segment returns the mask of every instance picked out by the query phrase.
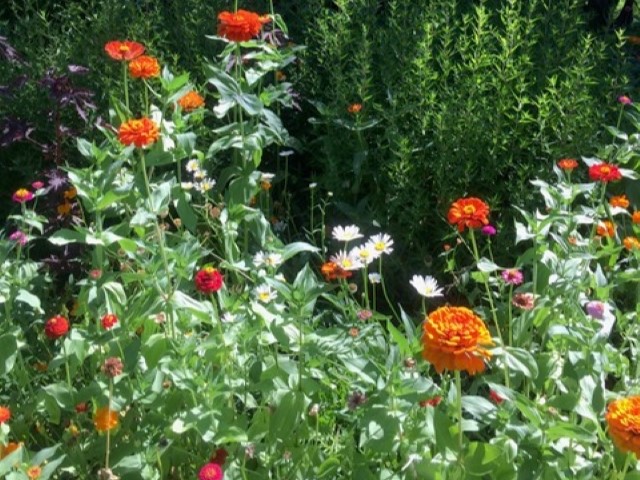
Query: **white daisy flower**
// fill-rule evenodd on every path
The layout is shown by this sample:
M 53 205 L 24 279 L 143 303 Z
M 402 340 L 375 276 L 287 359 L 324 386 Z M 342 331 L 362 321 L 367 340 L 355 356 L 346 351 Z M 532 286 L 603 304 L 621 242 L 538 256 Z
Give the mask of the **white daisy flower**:
M 430 276 L 422 277 L 418 275 L 414 275 L 410 283 L 417 291 L 421 295 L 427 298 L 430 298 L 443 296 L 443 289 L 438 287 L 437 281 L 434 277 Z
M 279 266 L 283 261 L 282 255 L 277 253 L 266 253 L 261 251 L 255 254 L 253 258 L 253 263 L 258 267 L 262 266 L 275 267 Z
M 270 182 L 274 179 L 275 175 L 276 174 L 270 173 L 261 173 L 260 181 L 263 182 Z
M 186 167 L 186 171 L 192 173 L 198 171 L 200 167 L 198 160 L 194 159 L 187 161 Z
M 391 248 L 394 242 L 388 234 L 379 234 L 373 236 L 368 242 L 378 254 L 389 254 L 393 252 L 393 248 Z
M 309 189 L 314 189 L 316 188 L 318 184 L 315 182 L 309 184 Z
M 369 280 L 371 284 L 377 284 L 381 283 L 381 275 L 378 273 L 370 273 L 368 276 Z
M 347 271 L 362 269 L 363 265 L 360 259 L 356 257 L 349 255 L 346 251 L 342 251 L 337 254 L 332 256 L 330 260 L 344 270 L 349 270 Z
M 370 244 L 366 244 L 358 247 L 353 248 L 349 253 L 350 257 L 358 258 L 364 265 L 368 265 L 380 255 Z
M 256 288 L 256 291 L 255 291 L 257 299 L 263 303 L 268 303 L 272 300 L 274 300 L 277 296 L 276 292 L 271 289 L 269 285 L 263 284 Z
M 195 185 L 196 190 L 197 190 L 202 193 L 206 192 L 212 189 L 215 185 L 215 180 L 209 179 L 205 179 Z
M 332 235 L 335 240 L 347 242 L 363 237 L 358 227 L 354 225 L 344 227 L 340 226 L 335 227 L 332 231 Z
M 202 180 L 206 178 L 207 172 L 205 169 L 199 169 L 199 168 L 193 171 L 193 178 L 197 180 Z

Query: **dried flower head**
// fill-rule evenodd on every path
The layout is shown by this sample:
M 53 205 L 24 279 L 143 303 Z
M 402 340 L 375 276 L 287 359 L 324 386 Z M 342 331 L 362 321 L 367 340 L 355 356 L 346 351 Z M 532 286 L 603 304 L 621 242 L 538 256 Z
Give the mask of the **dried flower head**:
M 106 359 L 101 368 L 101 371 L 106 375 L 111 378 L 121 375 L 123 372 L 124 367 L 123 363 L 120 358 L 116 357 L 111 357 Z
M 366 393 L 362 392 L 356 390 L 350 394 L 347 404 L 348 409 L 352 411 L 356 410 L 360 406 L 364 405 L 367 400 Z

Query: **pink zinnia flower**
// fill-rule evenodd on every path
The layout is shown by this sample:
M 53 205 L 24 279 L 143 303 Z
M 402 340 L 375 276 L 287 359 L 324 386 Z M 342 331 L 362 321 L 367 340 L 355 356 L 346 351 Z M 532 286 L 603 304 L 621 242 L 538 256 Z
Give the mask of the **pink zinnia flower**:
M 508 284 L 516 286 L 523 283 L 523 275 L 521 271 L 517 269 L 508 269 L 503 271 L 501 275 L 503 280 Z
M 533 293 L 517 293 L 513 295 L 512 304 L 524 310 L 530 310 L 534 308 L 534 301 L 535 301 Z
M 43 188 L 45 184 L 41 181 L 34 181 L 31 185 L 33 189 L 38 190 Z
M 13 232 L 9 237 L 10 240 L 14 241 L 20 245 L 23 246 L 27 244 L 28 243 L 28 239 L 27 235 L 23 232 L 18 230 L 18 231 Z
M 198 480 L 222 480 L 224 475 L 222 470 L 220 466 L 215 463 L 208 463 L 203 466 L 200 470 L 198 474 Z
M 481 233 L 484 235 L 489 236 L 493 236 L 497 234 L 497 229 L 492 225 L 487 225 L 483 227 L 482 226 Z
M 586 304 L 585 308 L 588 314 L 595 319 L 601 320 L 603 318 L 605 310 L 605 303 L 598 301 L 591 301 Z
M 357 316 L 359 320 L 364 321 L 365 321 L 372 317 L 373 313 L 369 310 L 361 310 L 357 312 Z
M 34 198 L 34 194 L 28 190 L 24 188 L 20 188 L 13 194 L 12 199 L 14 202 L 19 203 L 23 203 L 31 200 Z
M 617 100 L 620 104 L 625 105 L 629 105 L 633 104 L 633 102 L 631 98 L 625 95 L 620 95 Z

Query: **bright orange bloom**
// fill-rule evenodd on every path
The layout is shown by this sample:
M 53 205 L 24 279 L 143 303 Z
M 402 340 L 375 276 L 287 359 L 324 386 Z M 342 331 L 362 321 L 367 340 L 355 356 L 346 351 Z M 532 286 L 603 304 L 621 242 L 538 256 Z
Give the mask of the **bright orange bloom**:
M 160 76 L 160 67 L 156 58 L 142 55 L 129 63 L 129 73 L 134 78 L 147 79 Z
M 355 114 L 360 113 L 363 107 L 364 106 L 360 103 L 354 103 L 350 105 L 349 105 L 347 109 L 348 113 L 353 114 Z
M 201 95 L 194 91 L 190 91 L 183 96 L 177 101 L 183 111 L 188 112 L 197 109 L 205 105 L 204 99 Z
M 136 147 L 141 148 L 155 142 L 159 137 L 159 127 L 153 120 L 144 117 L 140 119 L 131 119 L 121 124 L 119 130 L 119 141 L 126 146 L 134 144 Z
M 36 480 L 41 477 L 42 469 L 38 466 L 32 466 L 27 469 L 27 475 L 30 480 Z
M 352 272 L 343 269 L 334 262 L 329 261 L 324 263 L 321 267 L 321 272 L 327 282 L 332 280 L 339 279 L 344 279 L 348 278 L 352 276 Z
M 453 225 L 457 225 L 458 231 L 463 232 L 465 227 L 472 228 L 480 228 L 488 223 L 489 208 L 487 204 L 478 198 L 469 197 L 456 200 L 451 206 L 448 213 L 448 222 Z
M 0 443 L 0 460 L 1 460 L 9 455 L 15 451 L 23 445 L 21 443 L 13 442 L 8 442 L 6 446 L 1 445 Z
M 445 306 L 437 309 L 428 316 L 423 325 L 423 334 L 422 338 L 423 348 L 423 357 L 432 364 L 438 373 L 448 370 L 459 371 L 465 370 L 471 375 L 485 370 L 485 359 L 491 358 L 491 352 L 482 347 L 493 345 L 490 334 L 483 320 L 467 308 Z
M 638 238 L 634 237 L 628 237 L 624 238 L 623 243 L 625 248 L 630 251 L 634 249 L 639 249 L 640 251 L 640 241 Z
M 624 452 L 631 452 L 635 454 L 636 458 L 640 458 L 640 396 L 625 397 L 614 401 L 609 404 L 605 415 L 605 419 L 608 425 L 609 434 L 617 448 Z
M 632 215 L 632 223 L 635 224 L 640 224 L 640 211 L 635 211 Z
M 106 407 L 101 407 L 96 410 L 93 420 L 96 430 L 100 432 L 105 432 L 111 430 L 115 428 L 119 425 L 119 417 L 118 412 L 113 411 Z
M 72 210 L 72 204 L 66 201 L 57 206 L 56 209 L 59 215 L 64 216 L 66 216 L 70 214 Z
M 131 41 L 111 41 L 106 44 L 104 48 L 106 52 L 112 59 L 128 61 L 136 58 L 143 54 L 145 50 L 144 46 L 139 43 Z
M 240 9 L 235 13 L 224 11 L 218 15 L 219 24 L 218 25 L 218 36 L 226 38 L 233 42 L 242 42 L 250 40 L 258 35 L 262 29 L 262 25 L 270 22 L 272 20 L 267 16 L 261 16 L 253 12 Z
M 5 406 L 0 406 L 0 424 L 6 423 L 11 417 L 11 412 L 9 408 Z
M 611 221 L 605 220 L 606 221 L 599 222 L 597 226 L 596 231 L 597 235 L 603 237 L 607 237 L 611 238 L 615 236 L 615 225 Z
M 628 208 L 630 204 L 629 200 L 626 195 L 622 195 L 618 196 L 614 196 L 609 200 L 609 204 L 613 207 L 615 207 Z
M 621 180 L 622 176 L 619 169 L 616 165 L 603 163 L 592 165 L 589 169 L 589 176 L 592 181 L 600 181 L 604 183 Z
M 578 167 L 578 163 L 575 159 L 569 158 L 564 158 L 560 160 L 559 160 L 557 164 L 560 169 L 571 171 Z

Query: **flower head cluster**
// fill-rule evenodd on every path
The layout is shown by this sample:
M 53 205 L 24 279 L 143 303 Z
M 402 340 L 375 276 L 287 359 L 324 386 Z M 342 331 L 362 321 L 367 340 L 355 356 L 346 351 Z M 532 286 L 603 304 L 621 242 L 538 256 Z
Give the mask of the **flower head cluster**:
M 131 41 L 111 41 L 106 44 L 104 48 L 106 52 L 112 59 L 120 61 L 129 61 L 138 57 L 144 53 L 145 49 L 143 45 L 139 43 Z
M 488 224 L 489 206 L 480 199 L 473 197 L 457 199 L 451 206 L 448 212 L 448 222 L 453 225 L 456 225 L 459 232 L 463 232 L 465 228 L 476 229 Z
M 322 266 L 323 274 L 327 279 L 342 278 L 347 278 L 340 272 L 347 272 L 363 268 L 382 256 L 384 254 L 389 254 L 393 252 L 393 246 L 394 242 L 388 234 L 378 234 L 373 236 L 365 243 L 354 247 L 347 251 L 346 249 L 338 252 L 330 257 L 330 261 Z M 363 237 L 358 227 L 354 225 L 344 227 L 340 226 L 335 227 L 332 232 L 332 237 L 336 240 L 347 243 Z
M 213 267 L 209 265 L 204 267 L 197 272 L 194 278 L 194 282 L 197 290 L 206 294 L 210 294 L 218 291 L 222 288 L 224 279 L 221 273 Z
M 142 55 L 131 61 L 128 66 L 131 77 L 142 79 L 148 79 L 160 76 L 160 67 L 156 58 L 150 56 Z
M 158 140 L 159 136 L 159 128 L 155 121 L 146 117 L 138 119 L 132 119 L 125 122 L 120 125 L 118 135 L 120 143 L 126 146 L 135 145 L 138 149 L 152 144 Z
M 200 162 L 194 158 L 186 163 L 186 171 L 192 175 L 193 181 L 191 182 L 182 182 L 182 188 L 189 190 L 193 188 L 199 192 L 204 193 L 214 188 L 216 182 L 207 176 L 207 171 L 201 168 Z
M 446 306 L 439 308 L 430 314 L 424 323 L 422 340 L 423 346 L 423 357 L 432 364 L 438 373 L 448 370 L 458 371 L 465 370 L 471 375 L 485 370 L 485 359 L 491 358 L 491 353 L 483 347 L 493 345 L 489 332 L 483 320 L 467 308 Z
M 194 91 L 189 91 L 178 100 L 178 104 L 184 112 L 190 112 L 197 109 L 201 108 L 205 104 L 204 99 L 198 92 Z
M 610 164 L 604 162 L 602 163 L 595 164 L 589 167 L 589 178 L 593 181 L 599 181 L 605 183 L 621 180 L 622 176 L 620 170 L 616 165 Z
M 233 42 L 241 42 L 248 41 L 257 36 L 260 32 L 263 25 L 272 21 L 268 16 L 261 16 L 253 12 L 240 9 L 234 13 L 226 11 L 221 12 L 218 16 L 218 36 L 223 37 Z
M 60 315 L 56 315 L 48 320 L 45 324 L 44 329 L 45 335 L 49 338 L 53 340 L 57 339 L 65 335 L 69 330 L 69 324 L 68 320 L 64 317 Z
M 629 396 L 631 397 L 622 398 L 612 402 L 608 405 L 605 417 L 608 427 L 608 431 L 614 443 L 621 451 L 634 453 L 636 458 L 640 458 L 640 396 Z

